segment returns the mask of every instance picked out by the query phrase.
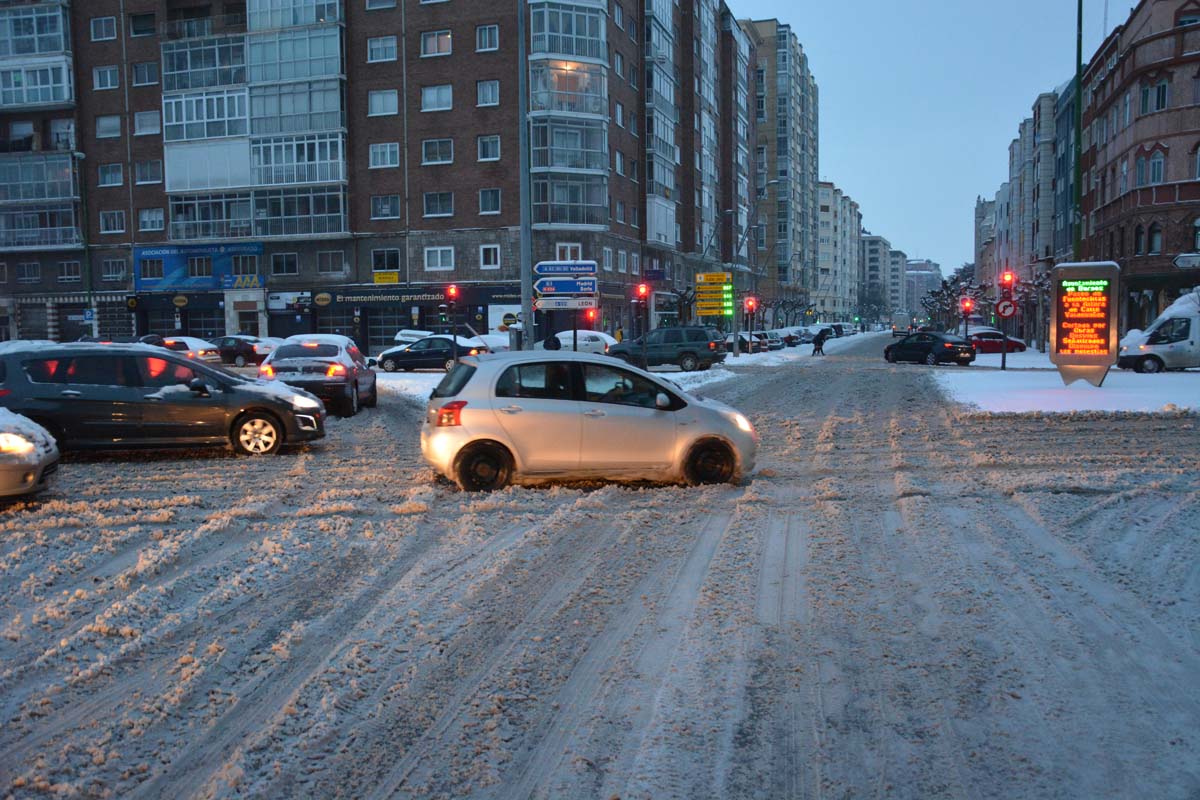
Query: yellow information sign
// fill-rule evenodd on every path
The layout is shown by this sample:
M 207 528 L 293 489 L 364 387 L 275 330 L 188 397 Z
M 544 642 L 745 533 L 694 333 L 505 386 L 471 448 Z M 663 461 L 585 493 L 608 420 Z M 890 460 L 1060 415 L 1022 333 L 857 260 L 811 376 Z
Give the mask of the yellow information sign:
M 399 284 L 399 271 L 374 272 L 374 284 Z
M 703 284 L 719 284 L 732 283 L 733 278 L 731 272 L 714 272 L 710 273 L 696 273 L 696 282 L 698 285 Z

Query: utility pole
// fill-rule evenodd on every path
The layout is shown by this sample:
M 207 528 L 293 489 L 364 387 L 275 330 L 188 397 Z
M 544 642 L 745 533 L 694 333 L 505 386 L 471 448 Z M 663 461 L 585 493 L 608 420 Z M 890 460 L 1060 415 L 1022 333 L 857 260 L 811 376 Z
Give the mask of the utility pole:
M 1077 262 L 1082 259 L 1082 231 L 1083 219 L 1081 202 L 1082 198 L 1082 166 L 1081 162 L 1082 150 L 1082 109 L 1083 35 L 1083 0 L 1078 0 L 1077 6 L 1076 69 L 1074 84 L 1074 117 L 1075 129 L 1073 153 L 1074 161 L 1074 186 L 1073 199 L 1074 207 L 1072 216 L 1074 220 L 1073 233 L 1073 260 Z
M 520 205 L 519 262 L 521 295 L 522 349 L 532 350 L 534 342 L 531 209 L 530 166 L 528 118 L 529 110 L 528 63 L 526 31 L 526 16 L 528 5 L 524 0 L 516 0 L 517 11 L 519 124 L 519 193 Z

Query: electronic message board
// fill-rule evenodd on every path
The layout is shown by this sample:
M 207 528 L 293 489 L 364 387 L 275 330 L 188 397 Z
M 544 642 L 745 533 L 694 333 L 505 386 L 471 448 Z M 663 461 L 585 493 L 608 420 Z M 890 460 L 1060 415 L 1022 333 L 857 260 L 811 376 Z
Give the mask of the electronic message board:
M 1110 368 L 1116 363 L 1118 352 L 1117 290 L 1119 283 L 1120 267 L 1114 262 L 1059 264 L 1051 273 L 1052 294 L 1050 359 L 1057 367 L 1066 385 L 1082 378 L 1100 387 Z

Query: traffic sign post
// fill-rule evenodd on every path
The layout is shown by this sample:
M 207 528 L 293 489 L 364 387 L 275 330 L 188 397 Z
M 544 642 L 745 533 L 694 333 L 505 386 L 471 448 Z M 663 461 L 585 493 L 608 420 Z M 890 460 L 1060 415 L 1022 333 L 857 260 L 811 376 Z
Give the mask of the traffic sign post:
M 535 299 L 535 309 L 543 311 L 560 310 L 573 310 L 597 308 L 597 300 L 595 296 L 580 295 L 578 296 L 554 297 L 539 297 Z
M 534 276 L 595 276 L 597 272 L 597 266 L 595 261 L 545 261 L 534 264 L 533 271 Z
M 597 265 L 595 261 L 581 261 L 544 261 L 533 265 L 533 273 L 537 278 L 533 286 L 535 296 L 533 308 L 540 311 L 593 309 L 598 307 L 598 294 Z M 578 351 L 578 314 L 572 313 L 571 317 L 573 350 Z
M 1014 301 L 1006 299 L 998 302 L 996 306 L 996 312 L 998 316 L 1006 319 L 1015 315 L 1017 306 Z
M 534 284 L 534 289 L 538 294 L 559 296 L 566 295 L 596 295 L 598 288 L 597 278 L 593 277 L 543 277 L 536 280 Z
M 732 273 L 726 272 L 696 273 L 695 303 L 694 308 L 697 317 L 714 316 L 733 317 L 735 313 L 732 279 Z

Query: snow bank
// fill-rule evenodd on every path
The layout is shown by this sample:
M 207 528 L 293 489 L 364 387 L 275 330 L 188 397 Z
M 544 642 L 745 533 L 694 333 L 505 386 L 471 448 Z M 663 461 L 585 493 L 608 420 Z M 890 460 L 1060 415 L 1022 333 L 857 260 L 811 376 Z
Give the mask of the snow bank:
M 440 370 L 435 372 L 399 372 L 395 373 L 377 372 L 378 389 L 386 395 L 393 395 L 422 406 L 427 402 L 432 391 L 444 377 L 446 373 Z
M 1034 412 L 1065 413 L 1085 411 L 1120 412 L 1175 412 L 1181 410 L 1200 410 L 1200 374 L 1186 373 L 1147 375 L 1113 370 L 1100 389 L 1081 381 L 1065 387 L 1056 371 L 1034 370 L 1006 372 L 948 367 L 936 370 L 932 375 L 944 394 L 957 403 L 975 409 L 992 412 Z

